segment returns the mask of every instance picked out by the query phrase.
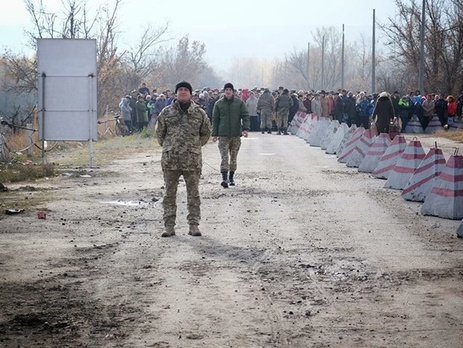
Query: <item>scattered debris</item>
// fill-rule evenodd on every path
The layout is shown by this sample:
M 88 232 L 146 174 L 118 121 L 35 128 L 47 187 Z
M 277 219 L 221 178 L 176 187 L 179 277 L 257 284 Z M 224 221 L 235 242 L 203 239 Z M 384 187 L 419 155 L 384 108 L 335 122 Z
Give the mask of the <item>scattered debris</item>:
M 24 212 L 24 209 L 6 209 L 5 212 L 7 215 L 13 215 L 18 214 Z

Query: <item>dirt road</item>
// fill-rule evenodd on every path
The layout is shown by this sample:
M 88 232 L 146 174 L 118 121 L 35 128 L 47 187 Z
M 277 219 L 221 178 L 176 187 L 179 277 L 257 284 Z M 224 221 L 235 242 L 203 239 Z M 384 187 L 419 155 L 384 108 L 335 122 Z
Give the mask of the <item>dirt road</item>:
M 224 189 L 220 186 L 219 155 L 216 143 L 204 146 L 204 165 L 201 183 L 203 238 L 187 236 L 185 187 L 179 188 L 177 237 L 162 239 L 161 204 L 163 189 L 159 149 L 116 161 L 110 166 L 89 171 L 89 177 L 71 174 L 30 184 L 9 185 L 10 189 L 26 199 L 46 198 L 46 203 L 20 214 L 4 217 L 0 223 L 0 347 L 297 347 L 463 347 L 463 240 L 456 237 L 455 231 L 460 222 L 419 215 L 420 204 L 403 201 L 399 191 L 382 188 L 385 182 L 337 162 L 336 158 L 294 136 L 262 135 L 254 132 L 241 144 L 235 188 Z M 36 218 L 39 210 L 47 211 L 47 220 Z

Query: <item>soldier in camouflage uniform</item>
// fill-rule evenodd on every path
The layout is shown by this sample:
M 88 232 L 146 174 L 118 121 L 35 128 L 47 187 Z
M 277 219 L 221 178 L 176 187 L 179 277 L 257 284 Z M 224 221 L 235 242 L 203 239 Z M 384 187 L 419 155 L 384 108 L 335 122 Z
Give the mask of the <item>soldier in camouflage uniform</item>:
M 276 121 L 279 135 L 283 133 L 283 134 L 288 135 L 287 130 L 288 123 L 289 109 L 293 106 L 293 102 L 290 96 L 288 89 L 284 89 L 282 95 L 278 96 L 275 102 L 275 107 L 277 119 Z
M 200 106 L 191 101 L 192 87 L 188 82 L 184 81 L 177 84 L 175 90 L 177 97 L 172 104 L 164 108 L 158 116 L 156 134 L 159 143 L 162 147 L 162 155 L 161 164 L 163 172 L 165 185 L 165 193 L 163 201 L 163 217 L 165 228 L 162 237 L 169 237 L 175 235 L 176 209 L 177 211 L 176 197 L 180 175 L 184 178 L 186 184 L 188 213 L 187 218 L 189 225 L 189 234 L 193 236 L 202 236 L 199 229 L 200 211 L 199 180 L 202 167 L 202 158 L 201 147 L 207 143 L 211 135 L 211 125 L 206 113 Z
M 274 110 L 274 99 L 270 92 L 269 88 L 265 88 L 263 93 L 258 99 L 257 105 L 257 109 L 261 114 L 261 122 L 260 127 L 262 135 L 266 130 L 268 134 L 271 134 L 272 124 L 272 117 Z
M 226 83 L 224 87 L 225 96 L 217 101 L 214 105 L 213 111 L 212 128 L 213 141 L 215 142 L 219 139 L 218 145 L 221 157 L 221 162 L 220 169 L 222 176 L 221 186 L 225 188 L 235 185 L 234 176 L 237 166 L 237 157 L 241 142 L 241 136 L 247 137 L 250 126 L 250 118 L 249 113 L 245 104 L 242 100 L 234 96 L 234 86 L 230 83 Z

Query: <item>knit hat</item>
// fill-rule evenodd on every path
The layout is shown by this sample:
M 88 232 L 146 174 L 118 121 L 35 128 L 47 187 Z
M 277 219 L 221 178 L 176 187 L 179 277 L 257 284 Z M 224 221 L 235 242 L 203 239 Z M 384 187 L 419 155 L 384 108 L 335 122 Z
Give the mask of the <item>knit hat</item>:
M 178 83 L 175 88 L 175 93 L 177 93 L 178 89 L 182 87 L 184 87 L 188 89 L 189 89 L 191 95 L 192 93 L 192 87 L 190 83 L 186 81 L 182 81 Z
M 228 88 L 232 89 L 233 91 L 234 89 L 234 88 L 233 84 L 229 82 L 230 83 L 226 83 L 224 86 L 224 90 Z

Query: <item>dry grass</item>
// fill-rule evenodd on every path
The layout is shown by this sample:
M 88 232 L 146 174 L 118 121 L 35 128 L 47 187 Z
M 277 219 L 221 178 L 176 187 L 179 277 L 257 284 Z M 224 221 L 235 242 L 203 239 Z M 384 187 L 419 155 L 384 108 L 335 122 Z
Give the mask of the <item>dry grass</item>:
M 53 165 L 49 164 L 36 164 L 29 160 L 24 162 L 5 163 L 0 166 L 0 183 L 8 183 L 26 181 L 34 180 L 40 178 L 46 177 L 50 177 L 55 175 L 55 170 Z
M 134 154 L 159 147 L 157 142 L 150 131 L 143 132 L 124 137 L 113 137 L 99 141 L 93 143 L 92 166 L 96 167 L 108 165 L 115 160 L 126 158 Z M 48 162 L 63 166 L 73 166 L 82 167 L 89 166 L 90 158 L 90 150 L 89 152 L 90 143 L 67 143 L 57 147 L 56 150 L 47 155 Z
M 437 137 L 440 137 L 463 143 L 463 130 L 459 130 L 455 131 L 440 131 L 435 133 L 436 138 Z
M 34 180 L 45 177 L 50 177 L 61 173 L 60 166 L 73 166 L 81 168 L 89 166 L 90 162 L 90 155 L 89 151 L 90 143 L 72 142 L 48 142 L 48 149 L 45 155 L 44 161 L 42 161 L 42 150 L 36 146 L 31 147 L 31 155 L 26 155 L 26 137 L 25 130 L 8 136 L 8 146 L 11 150 L 8 161 L 0 163 L 0 183 L 8 183 Z M 114 160 L 128 157 L 138 152 L 153 149 L 159 146 L 155 138 L 152 130 L 144 130 L 143 132 L 124 137 L 117 137 L 111 136 L 92 143 L 93 148 L 92 163 L 93 167 L 109 165 Z M 36 138 L 33 142 L 41 147 L 41 142 Z

